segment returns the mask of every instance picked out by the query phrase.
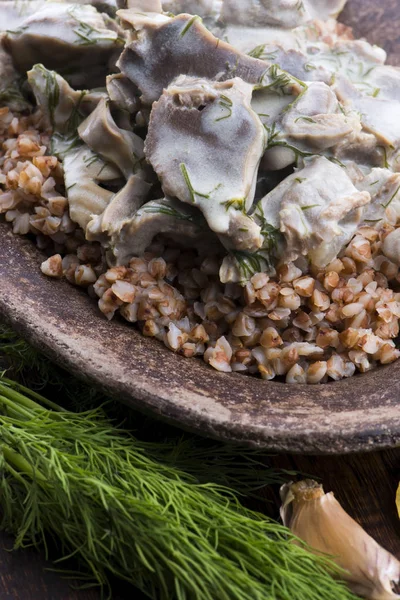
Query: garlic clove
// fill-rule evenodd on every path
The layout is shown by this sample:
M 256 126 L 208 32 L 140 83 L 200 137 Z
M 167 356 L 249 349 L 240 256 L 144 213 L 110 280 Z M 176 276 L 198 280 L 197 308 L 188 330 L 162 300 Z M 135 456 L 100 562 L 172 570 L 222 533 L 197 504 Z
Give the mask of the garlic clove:
M 387 600 L 400 599 L 400 596 L 393 592 L 393 583 L 400 581 L 400 563 L 396 558 L 383 548 L 357 523 L 347 514 L 332 493 L 325 493 L 322 486 L 310 479 L 296 483 L 285 484 L 280 491 L 282 501 L 281 514 L 284 525 L 288 527 L 294 535 L 308 544 L 315 552 L 331 555 L 334 562 L 343 570 L 339 575 L 348 585 L 353 592 L 369 600 Z

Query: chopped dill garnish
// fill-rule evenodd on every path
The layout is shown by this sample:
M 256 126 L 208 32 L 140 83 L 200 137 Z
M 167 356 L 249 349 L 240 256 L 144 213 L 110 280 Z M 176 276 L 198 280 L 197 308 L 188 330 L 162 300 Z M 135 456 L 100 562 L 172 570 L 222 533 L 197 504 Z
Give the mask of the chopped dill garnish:
M 264 126 L 268 136 L 267 141 L 267 148 L 271 147 L 280 133 L 280 131 L 276 129 L 276 123 L 274 122 L 271 127 L 268 127 L 265 123 Z
M 397 195 L 400 190 L 400 186 L 399 186 L 389 200 L 386 204 L 381 204 L 382 207 L 386 209 L 391 203 Z
M 295 181 L 299 183 L 300 184 L 304 182 L 305 180 L 306 182 L 306 178 L 297 177 L 296 179 L 295 177 Z
M 264 271 L 266 267 L 266 263 L 265 258 L 260 252 L 254 253 L 249 252 L 245 251 L 233 251 L 232 253 L 238 265 L 239 270 L 244 280 L 249 280 L 254 274 L 260 273 Z
M 316 70 L 317 68 L 316 66 L 311 63 L 306 63 L 304 66 L 305 71 L 308 72 L 312 70 Z
M 201 20 L 201 18 L 199 16 L 195 15 L 189 20 L 182 30 L 180 34 L 180 37 L 184 37 L 188 31 L 189 31 L 192 26 L 197 20 Z
M 54 155 L 63 160 L 68 153 L 73 150 L 83 145 L 82 141 L 75 131 L 68 135 L 64 135 L 57 132 L 51 137 L 50 148 L 50 152 Z
M 53 71 L 47 70 L 43 65 L 39 64 L 34 67 L 42 73 L 45 80 L 45 94 L 47 98 L 48 102 L 48 107 L 51 125 L 54 129 L 55 123 L 55 112 L 57 108 L 60 98 L 60 91 L 57 79 L 56 73 Z
M 303 82 L 294 76 L 281 69 L 278 64 L 272 64 L 261 76 L 259 80 L 259 84 L 256 89 L 266 90 L 269 89 L 282 94 L 286 94 L 290 93 L 290 90 L 286 89 L 295 84 L 299 85 L 307 90 L 307 85 Z M 269 83 L 265 84 L 264 80 L 267 76 Z
M 312 205 L 302 206 L 300 207 L 302 211 L 304 211 L 317 207 L 322 206 L 318 204 L 314 204 Z
M 379 180 L 377 180 L 373 182 L 370 184 L 370 188 L 371 187 L 377 184 L 378 182 L 379 184 Z
M 256 208 L 255 215 L 257 221 L 261 228 L 261 233 L 263 237 L 263 244 L 261 252 L 263 253 L 263 257 L 269 269 L 271 268 L 273 259 L 275 259 L 279 244 L 282 239 L 282 233 L 278 228 L 270 224 L 266 218 L 262 204 L 259 202 Z
M 301 116 L 295 119 L 295 123 L 296 123 L 301 120 L 303 120 L 310 123 L 316 123 L 316 121 L 310 117 L 305 116 Z
M 89 46 L 97 44 L 100 41 L 109 41 L 120 44 L 124 43 L 124 39 L 118 36 L 114 37 L 108 37 L 101 31 L 89 24 L 81 20 L 78 15 L 79 13 L 79 6 L 73 6 L 68 9 L 68 13 L 79 25 L 73 30 L 78 39 L 75 43 L 82 46 Z
M 334 163 L 343 168 L 346 168 L 346 165 L 341 161 L 335 157 L 328 157 L 329 160 L 333 163 Z
M 266 44 L 263 44 L 256 46 L 254 49 L 249 52 L 248 51 L 248 56 L 252 57 L 253 58 L 259 59 L 262 57 L 265 50 L 265 48 Z
M 265 52 L 265 50 L 266 44 L 261 44 L 248 53 L 248 57 L 249 56 L 253 58 L 272 61 L 277 59 L 278 51 L 278 50 L 273 51 L 269 52 Z
M 91 154 L 85 155 L 82 160 L 82 161 L 85 165 L 87 169 L 88 168 L 98 161 L 102 161 L 101 157 L 98 154 L 92 153 Z
M 8 34 L 15 35 L 19 35 L 21 34 L 28 29 L 28 26 L 22 26 L 14 30 L 6 30 L 7 35 Z
M 364 222 L 367 223 L 377 223 L 381 221 L 383 219 L 381 218 L 382 219 L 377 219 L 373 220 L 365 219 Z
M 375 99 L 380 93 L 381 89 L 377 87 L 377 89 L 376 87 L 372 94 L 372 95 Z
M 284 147 L 289 149 L 292 150 L 296 157 L 296 161 L 300 157 L 304 158 L 314 156 L 315 154 L 311 152 L 309 152 L 303 151 L 296 147 L 283 140 L 277 141 L 276 142 L 274 138 L 272 142 L 268 141 L 267 148 L 280 147 Z
M 221 205 L 225 207 L 226 211 L 227 211 L 231 208 L 233 208 L 240 211 L 244 211 L 245 209 L 245 198 L 234 198 L 227 201 L 221 203 Z
M 82 90 L 80 96 L 76 104 L 74 104 L 73 108 L 69 117 L 66 123 L 66 131 L 71 133 L 76 131 L 81 122 L 83 117 L 80 113 L 80 107 L 82 102 L 87 92 Z
M 216 119 L 215 118 L 215 122 L 218 122 L 231 117 L 232 115 L 232 108 L 233 104 L 232 100 L 228 97 L 224 95 L 221 95 L 220 98 L 219 105 L 224 109 L 228 111 L 227 114 L 224 115 Z
M 147 206 L 143 209 L 143 213 L 158 214 L 163 214 L 174 218 L 178 220 L 188 221 L 194 223 L 196 222 L 195 216 L 185 213 L 179 211 L 173 207 L 167 204 L 159 204 L 159 205 Z
M 383 158 L 384 168 L 388 169 L 390 168 L 389 166 L 387 152 L 387 148 L 384 146 L 380 146 L 381 149 L 382 147 L 383 154 Z
M 180 169 L 184 178 L 184 179 L 189 191 L 191 202 L 194 203 L 196 202 L 196 196 L 198 196 L 202 198 L 208 199 L 210 198 L 210 194 L 206 194 L 199 192 L 196 191 L 193 186 L 191 182 L 190 178 L 186 165 L 183 163 L 180 164 Z M 221 184 L 219 184 L 215 189 L 219 188 Z
M 320 600 L 322 589 L 324 600 L 355 600 L 355 596 L 331 576 L 341 572 L 328 557 L 314 555 L 282 525 L 241 505 L 236 493 L 222 484 L 212 484 L 212 475 L 203 486 L 195 469 L 192 475 L 178 466 L 188 464 L 188 459 L 173 461 L 174 445 L 143 442 L 114 424 L 101 408 L 78 413 L 65 409 L 13 381 L 3 380 L 0 384 L 1 473 L 0 478 L 1 526 L 15 534 L 15 548 L 30 544 L 47 549 L 46 540 L 59 540 L 60 555 L 58 566 L 71 555 L 79 557 L 82 583 L 89 584 L 95 581 L 107 595 L 110 577 L 118 577 L 134 585 L 151 598 L 190 600 L 267 598 Z M 214 450 L 198 450 L 198 460 L 189 448 L 180 448 L 197 463 L 197 473 L 206 462 L 212 474 L 214 462 L 229 462 L 229 452 L 226 457 Z M 249 472 L 249 467 L 239 458 L 237 480 L 242 481 L 241 471 Z M 277 475 L 266 470 L 262 480 L 276 481 Z

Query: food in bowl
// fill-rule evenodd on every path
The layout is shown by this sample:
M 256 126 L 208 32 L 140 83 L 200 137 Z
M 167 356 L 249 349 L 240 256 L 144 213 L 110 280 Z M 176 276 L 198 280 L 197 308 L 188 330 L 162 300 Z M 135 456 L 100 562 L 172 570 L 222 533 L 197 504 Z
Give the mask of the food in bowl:
M 23 4 L 9 0 L 0 3 L 6 30 L 1 34 L 0 125 L 0 211 L 18 235 L 31 235 L 48 257 L 41 266 L 44 275 L 62 278 L 87 289 L 108 320 L 118 315 L 187 358 L 201 357 L 216 370 L 254 375 L 270 380 L 315 384 L 345 378 L 397 360 L 400 311 L 400 70 L 385 64 L 385 51 L 353 37 L 350 29 L 334 20 L 344 1 L 282 1 L 275 3 L 238 0 L 181 1 L 131 0 L 124 2 L 46 2 L 38 0 Z

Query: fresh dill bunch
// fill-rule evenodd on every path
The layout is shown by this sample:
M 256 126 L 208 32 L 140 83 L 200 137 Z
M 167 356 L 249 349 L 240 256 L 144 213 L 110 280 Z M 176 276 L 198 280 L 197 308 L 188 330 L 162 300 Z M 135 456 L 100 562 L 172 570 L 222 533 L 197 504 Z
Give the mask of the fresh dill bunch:
M 0 323 L 0 359 L 5 356 L 12 376 L 25 385 L 44 392 L 51 397 L 57 397 L 57 402 L 65 408 L 78 412 L 102 406 L 110 421 L 123 423 L 124 428 L 136 431 L 146 452 L 156 460 L 190 473 L 199 482 L 212 482 L 229 486 L 239 493 L 255 496 L 257 491 L 268 485 L 286 483 L 289 476 L 297 475 L 293 472 L 279 471 L 268 468 L 265 453 L 255 449 L 234 447 L 223 443 L 213 442 L 194 435 L 184 434 L 173 426 L 158 422 L 155 434 L 154 421 L 134 411 L 117 400 L 112 401 L 94 387 L 73 377 L 67 372 L 57 366 L 23 339 L 8 326 Z
M 114 427 L 100 409 L 78 414 L 66 411 L 11 382 L 4 380 L 0 384 L 0 483 L 1 527 L 16 534 L 15 548 L 26 545 L 45 546 L 48 538 L 59 540 L 63 554 L 58 563 L 72 556 L 77 558 L 89 577 L 106 589 L 109 576 L 116 576 L 133 584 L 153 600 L 321 600 L 351 600 L 356 597 L 330 575 L 338 571 L 328 557 L 312 555 L 301 541 L 295 543 L 290 531 L 272 520 L 244 508 L 229 489 L 211 484 L 200 484 L 192 477 L 151 457 L 141 442 Z
M 270 468 L 268 464 L 268 457 L 262 450 L 245 448 L 211 441 L 194 436 L 185 436 L 181 434 L 180 438 L 168 440 L 161 442 L 143 442 L 142 447 L 148 454 L 156 460 L 188 473 L 200 483 L 207 483 L 212 482 L 232 488 L 238 493 L 258 497 L 257 492 L 267 486 L 286 483 L 290 477 L 295 477 L 299 474 L 294 471 Z

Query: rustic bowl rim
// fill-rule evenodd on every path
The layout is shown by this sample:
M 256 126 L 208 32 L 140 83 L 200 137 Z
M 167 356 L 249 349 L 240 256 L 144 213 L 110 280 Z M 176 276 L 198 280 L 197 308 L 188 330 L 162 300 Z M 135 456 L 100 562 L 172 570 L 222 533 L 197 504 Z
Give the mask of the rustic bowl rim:
M 98 310 L 96 304 L 83 292 L 64 281 L 50 279 L 42 275 L 39 267 L 43 256 L 30 241 L 13 235 L 8 225 L 0 222 L 0 314 L 36 347 L 69 371 L 94 383 L 131 406 L 203 435 L 280 452 L 339 454 L 388 448 L 400 444 L 400 403 L 396 395 L 400 387 L 400 362 L 343 381 L 317 386 L 287 385 L 234 374 L 218 373 L 198 359 L 186 359 L 169 351 L 155 340 L 146 338 L 124 322 L 116 321 L 109 323 Z

